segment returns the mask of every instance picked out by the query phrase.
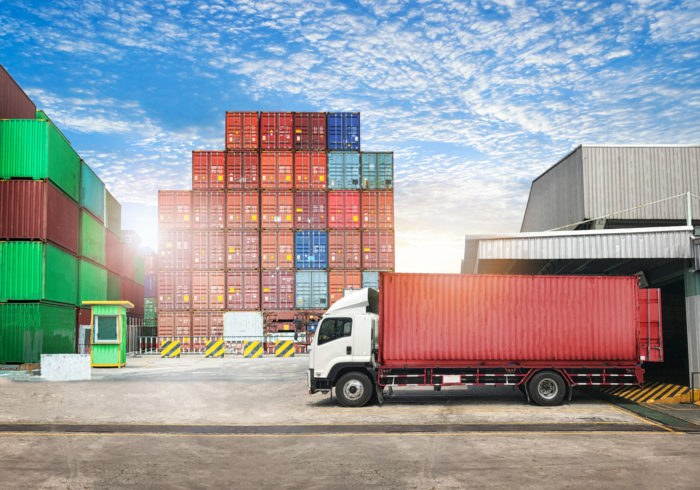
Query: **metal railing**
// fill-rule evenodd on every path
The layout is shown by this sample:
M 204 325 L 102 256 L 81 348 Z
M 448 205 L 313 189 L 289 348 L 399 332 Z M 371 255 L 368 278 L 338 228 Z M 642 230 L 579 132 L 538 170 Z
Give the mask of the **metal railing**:
M 168 336 L 140 336 L 135 339 L 135 349 L 127 351 L 133 355 L 159 355 L 164 341 L 169 340 L 179 341 L 181 354 L 193 354 L 204 355 L 209 342 L 222 339 L 225 346 L 225 355 L 243 355 L 245 342 L 258 341 L 262 343 L 263 355 L 275 355 L 275 345 L 277 341 L 290 340 L 294 342 L 295 354 L 305 354 L 309 352 L 309 346 L 314 334 L 299 333 L 296 337 L 282 337 L 278 335 L 271 335 L 252 337 L 209 336 L 203 337 Z

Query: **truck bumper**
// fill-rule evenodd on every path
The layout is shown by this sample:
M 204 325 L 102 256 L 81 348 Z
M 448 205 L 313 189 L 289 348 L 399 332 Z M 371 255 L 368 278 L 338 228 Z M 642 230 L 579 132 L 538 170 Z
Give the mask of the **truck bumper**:
M 325 393 L 331 389 L 331 384 L 329 380 L 325 378 L 315 378 L 312 369 L 309 369 L 307 378 L 309 390 L 309 394 L 313 394 L 320 391 Z

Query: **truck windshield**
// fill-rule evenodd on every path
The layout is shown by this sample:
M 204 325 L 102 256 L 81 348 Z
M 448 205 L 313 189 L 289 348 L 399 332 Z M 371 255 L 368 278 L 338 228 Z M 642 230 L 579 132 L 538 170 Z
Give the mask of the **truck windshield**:
M 351 336 L 352 330 L 352 318 L 328 318 L 323 320 L 318 330 L 318 346 L 343 337 L 347 337 Z

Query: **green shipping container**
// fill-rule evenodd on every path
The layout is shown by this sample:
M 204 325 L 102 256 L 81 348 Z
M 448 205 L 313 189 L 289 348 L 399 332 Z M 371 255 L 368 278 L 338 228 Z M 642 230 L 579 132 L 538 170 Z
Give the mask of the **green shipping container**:
M 77 202 L 80 196 L 80 159 L 67 140 L 50 120 L 0 120 L 0 179 L 21 178 L 28 178 L 39 180 L 48 178 L 67 194 Z
M 81 306 L 83 301 L 106 301 L 108 294 L 108 274 L 107 270 L 84 260 L 79 260 L 79 285 L 78 306 Z
M 105 265 L 105 254 L 106 232 L 104 226 L 89 214 L 85 211 L 81 211 L 81 225 L 80 248 L 80 255 L 88 258 L 102 265 Z
M 156 298 L 144 298 L 144 320 L 155 320 L 157 311 L 156 306 Z
M 43 303 L 2 303 L 0 307 L 0 363 L 39 363 L 41 353 L 51 354 L 58 353 L 75 353 L 76 307 L 61 306 Z
M 148 319 L 144 318 L 144 327 L 153 328 L 157 327 L 157 321 L 154 317 L 154 319 Z M 155 333 L 152 335 L 155 336 Z
M 88 210 L 103 223 L 105 222 L 105 185 L 88 165 L 83 161 L 81 161 L 80 186 L 80 206 Z
M 142 286 L 146 285 L 145 284 L 145 269 L 144 258 L 137 255 L 135 259 L 134 266 L 134 282 Z
M 0 302 L 13 301 L 51 301 L 75 305 L 77 297 L 78 285 L 78 278 L 77 259 L 71 255 L 49 244 L 39 242 L 17 241 L 15 242 L 0 242 Z
M 120 203 L 113 197 L 109 191 L 105 190 L 105 209 L 106 227 L 119 238 L 121 239 L 121 224 L 122 212 Z
M 119 301 L 121 294 L 121 279 L 118 275 L 108 272 L 107 281 L 107 300 L 112 301 Z

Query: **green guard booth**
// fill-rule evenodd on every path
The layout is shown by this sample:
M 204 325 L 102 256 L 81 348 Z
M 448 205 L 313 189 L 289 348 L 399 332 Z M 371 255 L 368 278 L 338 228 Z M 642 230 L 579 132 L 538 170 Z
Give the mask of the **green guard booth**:
M 122 367 L 126 365 L 127 338 L 127 324 L 126 317 L 127 309 L 135 307 L 130 301 L 84 301 L 82 305 L 91 306 L 91 367 Z

